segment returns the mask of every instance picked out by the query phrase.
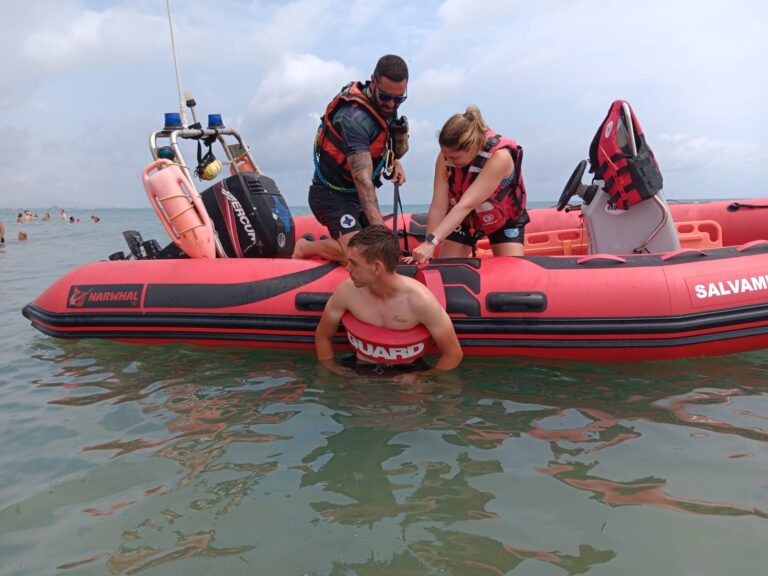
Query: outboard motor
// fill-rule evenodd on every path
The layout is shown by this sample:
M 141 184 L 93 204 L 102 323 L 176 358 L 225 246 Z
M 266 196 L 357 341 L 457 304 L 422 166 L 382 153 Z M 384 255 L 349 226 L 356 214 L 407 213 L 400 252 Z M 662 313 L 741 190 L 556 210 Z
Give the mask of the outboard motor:
M 295 241 L 295 228 L 291 213 L 274 180 L 262 174 L 258 175 L 250 172 L 241 172 L 216 183 L 202 192 L 201 197 L 226 255 L 231 258 L 267 258 L 292 257 Z

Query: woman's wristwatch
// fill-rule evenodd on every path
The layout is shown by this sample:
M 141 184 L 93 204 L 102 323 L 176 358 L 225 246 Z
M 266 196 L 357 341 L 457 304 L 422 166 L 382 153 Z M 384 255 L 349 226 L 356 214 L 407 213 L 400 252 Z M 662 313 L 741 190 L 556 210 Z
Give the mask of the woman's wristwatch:
M 426 242 L 430 243 L 435 247 L 439 244 L 439 240 L 435 237 L 435 235 L 430 233 L 426 235 L 425 240 Z

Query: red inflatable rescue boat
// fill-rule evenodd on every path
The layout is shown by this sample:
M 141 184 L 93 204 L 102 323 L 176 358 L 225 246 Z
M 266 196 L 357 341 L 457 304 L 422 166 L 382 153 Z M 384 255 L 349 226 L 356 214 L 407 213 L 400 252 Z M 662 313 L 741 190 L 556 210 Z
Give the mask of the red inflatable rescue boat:
M 641 196 L 612 191 L 610 170 L 587 185 L 580 183 L 586 162 L 580 163 L 565 188 L 556 209 L 532 209 L 526 230 L 525 257 L 489 257 L 487 246 L 479 245 L 476 258 L 432 260 L 428 265 L 430 289 L 444 299 L 465 355 L 546 357 L 586 360 L 655 360 L 736 353 L 768 348 L 768 199 L 668 204 L 659 188 L 661 175 L 652 173 L 656 161 L 632 125 L 633 116 L 621 100 L 612 107 L 606 122 L 620 122 L 598 133 L 617 138 L 595 162 L 618 165 L 616 154 L 635 156 L 647 180 Z M 119 254 L 71 271 L 24 308 L 23 313 L 43 334 L 64 338 L 98 338 L 140 343 L 187 342 L 202 344 L 312 349 L 315 329 L 327 299 L 348 274 L 343 267 L 323 261 L 290 259 L 296 237 L 308 234 L 317 238 L 328 232 L 311 217 L 292 217 L 274 182 L 264 175 L 239 169 L 256 165 L 235 130 L 168 127 L 151 135 L 152 158 L 169 157 L 186 172 L 177 139 L 214 139 L 232 135 L 240 141 L 237 147 L 224 147 L 234 174 L 216 183 L 200 195 L 174 199 L 194 208 L 196 227 L 201 203 L 216 234 L 216 258 L 211 257 L 209 237 L 186 225 L 169 231 L 175 243 L 162 248 L 156 241 L 144 241 L 135 233 L 126 233 L 132 255 Z M 405 250 L 414 248 L 426 235 L 426 214 L 400 214 L 396 225 Z M 375 343 L 357 336 L 350 323 L 351 337 L 375 357 Z M 398 272 L 416 277 L 418 267 L 403 265 Z M 170 196 L 153 189 L 151 195 L 161 203 Z M 351 347 L 341 330 L 335 344 Z M 632 190 L 633 182 L 624 178 L 621 190 Z M 159 147 L 159 138 L 168 138 L 171 146 Z M 582 201 L 565 210 L 576 195 Z M 154 163 L 161 175 L 169 167 Z M 427 350 L 429 339 L 418 340 Z

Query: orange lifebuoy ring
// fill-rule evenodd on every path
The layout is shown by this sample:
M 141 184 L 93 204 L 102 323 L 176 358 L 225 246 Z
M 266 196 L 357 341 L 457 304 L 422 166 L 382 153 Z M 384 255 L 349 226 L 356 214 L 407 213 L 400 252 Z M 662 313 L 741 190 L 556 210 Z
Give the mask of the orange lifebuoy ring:
M 207 212 L 194 186 L 179 167 L 168 159 L 160 159 L 148 164 L 143 173 L 143 183 L 151 204 L 173 242 L 191 258 L 215 258 L 215 246 L 213 228 Z

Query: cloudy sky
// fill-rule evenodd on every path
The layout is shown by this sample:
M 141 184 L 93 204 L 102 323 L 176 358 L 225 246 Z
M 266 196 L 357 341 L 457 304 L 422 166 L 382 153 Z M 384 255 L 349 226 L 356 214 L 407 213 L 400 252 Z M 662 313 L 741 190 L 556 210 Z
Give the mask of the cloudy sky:
M 274 177 L 290 205 L 306 205 L 313 136 L 326 104 L 349 80 L 368 78 L 379 55 L 399 53 L 410 66 L 409 99 L 401 108 L 411 125 L 411 150 L 403 161 L 409 180 L 402 190 L 405 203 L 429 202 L 437 132 L 448 116 L 477 104 L 492 128 L 521 142 L 526 152 L 524 168 L 530 201 L 555 200 L 576 163 L 586 157 L 589 143 L 614 98 L 630 101 L 662 168 L 668 198 L 733 198 L 765 195 L 768 176 L 768 99 L 768 3 L 762 0 L 708 2 L 680 0 L 622 2 L 609 0 L 366 0 L 356 1 L 330 0 L 173 0 L 172 9 L 182 87 L 196 95 L 199 115 L 219 113 L 244 135 L 263 170 Z M 3 0 L 0 24 L 0 125 L 4 137 L 0 141 L 0 207 L 148 207 L 139 175 L 149 161 L 148 135 L 162 126 L 164 112 L 179 110 L 165 0 Z M 391 186 L 380 190 L 382 203 L 391 198 Z

